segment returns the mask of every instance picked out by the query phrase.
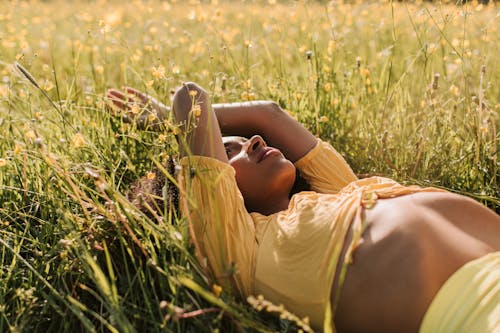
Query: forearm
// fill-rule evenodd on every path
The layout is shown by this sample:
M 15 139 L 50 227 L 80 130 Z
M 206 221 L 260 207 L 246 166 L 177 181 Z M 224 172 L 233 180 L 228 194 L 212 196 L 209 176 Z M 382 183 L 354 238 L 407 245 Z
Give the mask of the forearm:
M 294 162 L 303 156 L 315 146 L 317 140 L 311 133 L 298 122 L 281 109 L 275 102 L 267 101 L 255 101 L 251 102 L 224 104 L 214 104 L 213 108 L 217 117 L 218 122 L 223 135 L 235 135 L 247 137 L 257 134 L 262 136 L 266 141 L 268 145 L 280 149 L 288 159 Z
M 190 154 L 202 156 L 212 157 L 227 163 L 227 158 L 222 141 L 221 133 L 217 119 L 212 109 L 208 95 L 204 89 L 193 83 L 186 83 L 176 91 L 173 100 L 173 111 L 176 121 L 180 127 L 182 132 L 179 138 L 179 142 L 182 154 L 186 155 Z

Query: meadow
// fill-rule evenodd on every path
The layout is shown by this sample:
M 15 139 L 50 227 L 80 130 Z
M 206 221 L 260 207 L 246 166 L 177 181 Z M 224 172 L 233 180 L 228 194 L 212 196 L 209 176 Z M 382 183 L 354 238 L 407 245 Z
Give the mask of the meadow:
M 492 1 L 487 5 L 472 2 L 462 5 L 422 2 L 398 2 L 230 1 L 75 1 L 5 1 L 0 4 L 0 221 L 0 332 L 138 332 L 224 332 L 311 331 L 306 321 L 258 297 L 241 301 L 206 278 L 194 256 L 186 221 L 172 208 L 148 217 L 136 209 L 125 196 L 132 183 L 141 177 L 155 177 L 151 170 L 160 167 L 168 156 L 176 156 L 175 128 L 167 118 L 164 132 L 144 131 L 107 112 L 105 89 L 126 86 L 136 87 L 169 104 L 172 90 L 185 81 L 195 81 L 207 88 L 215 102 L 272 99 L 321 138 L 329 141 L 341 152 L 357 174 L 384 175 L 406 184 L 438 187 L 466 195 L 500 213 L 499 158 L 500 62 L 500 8 Z

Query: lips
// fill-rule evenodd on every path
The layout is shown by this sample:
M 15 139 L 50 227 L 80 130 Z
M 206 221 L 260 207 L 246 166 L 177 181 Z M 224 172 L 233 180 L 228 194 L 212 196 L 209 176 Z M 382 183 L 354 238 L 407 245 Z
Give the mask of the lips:
M 268 157 L 272 155 L 275 155 L 280 154 L 280 151 L 277 149 L 269 147 L 264 147 L 260 153 L 259 152 L 257 163 L 259 163 Z

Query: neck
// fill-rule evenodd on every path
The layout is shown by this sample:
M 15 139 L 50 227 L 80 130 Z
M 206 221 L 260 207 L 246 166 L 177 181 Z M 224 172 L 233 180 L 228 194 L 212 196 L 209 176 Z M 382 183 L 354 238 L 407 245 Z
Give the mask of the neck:
M 248 207 L 247 209 L 251 212 L 256 212 L 267 216 L 288 209 L 289 201 L 288 194 L 283 196 L 270 198 L 266 200 L 262 200 L 264 203 L 261 202 L 258 207 Z

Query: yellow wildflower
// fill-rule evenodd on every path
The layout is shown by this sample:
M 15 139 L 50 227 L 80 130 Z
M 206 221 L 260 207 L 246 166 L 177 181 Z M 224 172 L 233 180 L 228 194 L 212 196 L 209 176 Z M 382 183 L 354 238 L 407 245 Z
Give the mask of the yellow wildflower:
M 99 74 L 103 74 L 104 70 L 104 67 L 102 65 L 99 65 L 95 66 L 95 71 Z
M 0 167 L 3 167 L 7 165 L 7 160 L 4 158 L 0 158 Z
M 34 140 L 36 138 L 36 134 L 34 130 L 30 129 L 25 132 L 25 138 L 28 140 Z
M 459 94 L 459 89 L 456 85 L 452 84 L 449 89 L 450 93 L 455 96 L 458 96 Z
M 137 104 L 133 104 L 131 107 L 131 113 L 135 115 L 139 114 L 141 110 L 139 106 Z
M 75 148 L 79 148 L 83 146 L 84 144 L 84 138 L 82 134 L 80 133 L 76 133 L 73 138 L 72 141 L 72 143 Z
M 200 117 L 201 115 L 201 106 L 197 104 L 192 107 L 191 111 L 195 117 Z
M 23 148 L 22 147 L 20 144 L 15 144 L 13 152 L 15 156 L 16 155 L 17 155 L 21 153 Z
M 157 115 L 153 113 L 152 113 L 148 115 L 148 120 L 151 124 L 153 122 L 157 119 Z
M 146 178 L 150 180 L 152 180 L 156 178 L 156 174 L 153 172 L 149 172 L 146 174 Z
M 49 91 L 53 89 L 54 88 L 54 84 L 51 81 L 47 80 L 44 82 L 43 89 L 48 92 Z
M 153 78 L 154 77 L 158 79 L 166 77 L 165 76 L 165 67 L 161 65 L 160 65 L 156 67 L 153 66 L 151 71 L 152 71 Z
M 223 290 L 222 287 L 216 284 L 213 284 L 212 289 L 213 292 L 216 297 L 219 297 Z

